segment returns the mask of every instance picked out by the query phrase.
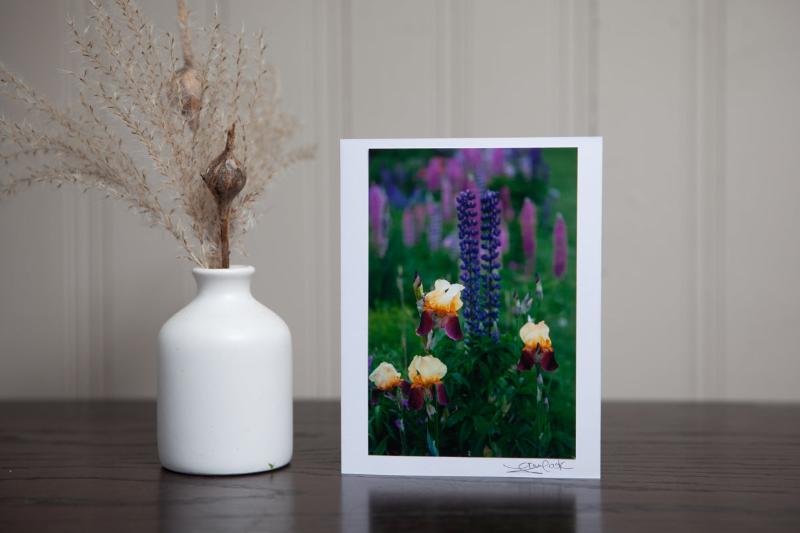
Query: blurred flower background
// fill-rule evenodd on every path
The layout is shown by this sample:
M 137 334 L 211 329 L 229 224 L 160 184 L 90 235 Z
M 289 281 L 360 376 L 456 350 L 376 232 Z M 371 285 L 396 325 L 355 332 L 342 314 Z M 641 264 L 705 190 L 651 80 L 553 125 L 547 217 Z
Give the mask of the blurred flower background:
M 577 150 L 573 148 L 489 148 L 485 149 L 376 149 L 370 151 L 369 220 L 369 303 L 370 454 L 518 457 L 575 457 L 575 274 Z M 436 369 L 434 381 L 420 381 L 420 360 Z

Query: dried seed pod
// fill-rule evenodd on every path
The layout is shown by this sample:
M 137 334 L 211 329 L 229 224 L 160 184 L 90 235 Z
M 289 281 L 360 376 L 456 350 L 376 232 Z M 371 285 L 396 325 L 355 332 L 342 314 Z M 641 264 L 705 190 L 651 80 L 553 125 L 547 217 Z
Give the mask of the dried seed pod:
M 172 86 L 174 98 L 183 115 L 188 121 L 192 131 L 196 131 L 199 124 L 199 114 L 201 106 L 203 84 L 198 72 L 193 66 L 194 62 L 191 47 L 191 39 L 188 22 L 188 15 L 185 0 L 178 0 L 178 16 L 181 42 L 184 60 L 184 66 L 178 70 L 172 80 Z
M 246 183 L 246 176 L 242 169 L 240 164 L 233 155 L 233 150 L 235 138 L 235 123 L 228 129 L 225 149 L 214 159 L 205 172 L 200 175 L 216 200 L 218 209 L 220 229 L 218 248 L 219 252 L 219 268 L 229 268 L 229 259 L 230 253 L 228 232 L 231 202 L 244 187 Z
M 177 72 L 172 81 L 173 92 L 176 104 L 180 109 L 183 116 L 187 119 L 192 130 L 196 131 L 199 121 L 199 114 L 201 106 L 202 84 L 197 70 L 187 64 Z

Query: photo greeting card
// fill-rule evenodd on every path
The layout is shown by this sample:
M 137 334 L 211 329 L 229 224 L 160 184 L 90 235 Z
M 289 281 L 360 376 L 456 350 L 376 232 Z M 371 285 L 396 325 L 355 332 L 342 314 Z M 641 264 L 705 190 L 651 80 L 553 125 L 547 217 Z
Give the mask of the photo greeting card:
M 482 139 L 447 139 L 341 140 L 342 473 L 425 476 L 499 476 L 533 478 L 600 478 L 602 140 L 598 138 L 490 138 Z

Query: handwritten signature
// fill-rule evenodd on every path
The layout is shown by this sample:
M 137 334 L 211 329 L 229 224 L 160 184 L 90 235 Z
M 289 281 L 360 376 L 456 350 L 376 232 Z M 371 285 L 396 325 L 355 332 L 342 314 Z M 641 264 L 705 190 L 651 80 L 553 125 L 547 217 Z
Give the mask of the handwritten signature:
M 541 475 L 542 474 L 556 471 L 569 470 L 573 468 L 566 465 L 565 461 L 561 460 L 543 460 L 539 462 L 532 462 L 526 461 L 522 462 L 517 465 L 508 465 L 504 464 L 503 466 L 507 468 L 507 473 L 524 473 Z

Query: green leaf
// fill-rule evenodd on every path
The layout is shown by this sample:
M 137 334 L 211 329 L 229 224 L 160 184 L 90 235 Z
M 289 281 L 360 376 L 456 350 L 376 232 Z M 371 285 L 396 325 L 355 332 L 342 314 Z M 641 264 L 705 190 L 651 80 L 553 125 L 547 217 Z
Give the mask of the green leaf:
M 382 439 L 371 453 L 374 455 L 385 455 L 387 450 L 388 442 L 388 435 Z
M 470 424 L 465 422 L 461 426 L 459 433 L 459 443 L 462 448 L 466 448 L 464 445 L 469 438 L 472 429 Z

